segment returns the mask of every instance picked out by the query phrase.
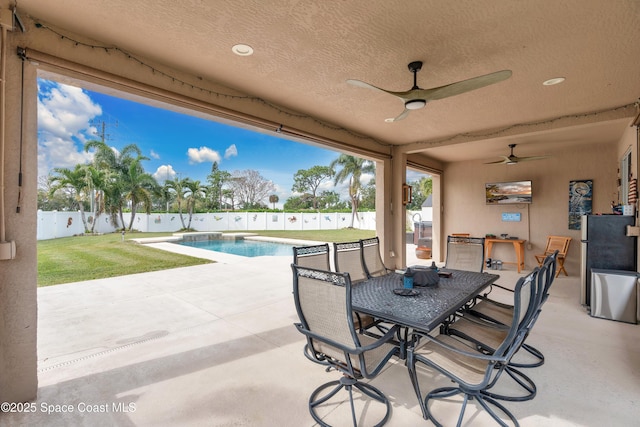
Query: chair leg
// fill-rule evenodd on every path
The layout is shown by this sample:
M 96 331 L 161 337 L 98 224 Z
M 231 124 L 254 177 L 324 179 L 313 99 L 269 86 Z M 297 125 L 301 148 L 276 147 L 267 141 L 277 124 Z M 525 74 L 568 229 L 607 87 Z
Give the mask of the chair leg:
M 561 274 L 559 273 L 564 272 L 565 276 L 568 276 L 568 274 L 564 266 L 564 259 L 562 258 L 557 258 L 557 264 L 558 268 L 556 274 L 556 278 Z
M 545 358 L 541 351 L 532 346 L 527 344 L 523 344 L 521 348 L 525 350 L 538 359 L 538 362 L 526 363 L 520 363 L 511 361 L 509 364 L 510 366 L 520 368 L 532 368 L 541 366 L 545 363 Z
M 350 408 L 352 416 L 352 422 L 354 427 L 358 426 L 354 401 L 353 392 L 354 387 L 359 391 L 370 398 L 385 405 L 386 409 L 385 413 L 382 419 L 375 424 L 374 427 L 381 427 L 388 421 L 391 411 L 391 404 L 384 394 L 378 389 L 370 384 L 358 382 L 356 379 L 344 376 L 339 380 L 331 381 L 320 386 L 312 393 L 309 399 L 309 410 L 312 417 L 320 426 L 327 427 L 332 427 L 323 421 L 316 411 L 316 407 L 325 403 L 333 397 L 340 391 L 344 389 L 348 392 Z M 323 395 L 327 389 L 332 389 L 327 393 Z
M 501 427 L 510 427 L 497 413 L 491 406 L 496 408 L 505 415 L 512 422 L 514 427 L 519 427 L 519 423 L 513 414 L 504 406 L 489 396 L 484 395 L 478 391 L 466 391 L 457 387 L 443 387 L 435 389 L 428 393 L 425 399 L 424 405 L 428 419 L 432 421 L 437 427 L 443 426 L 433 415 L 429 409 L 429 401 L 435 399 L 444 399 L 459 394 L 464 395 L 461 409 L 456 426 L 461 426 L 466 408 L 468 402 L 475 399 L 478 403 Z
M 415 356 L 411 348 L 407 353 L 406 365 L 407 367 L 411 382 L 414 388 L 414 392 L 416 393 L 417 399 L 420 405 L 421 411 L 425 420 L 429 419 L 427 409 L 426 411 L 425 403 L 423 400 L 418 381 L 415 360 Z
M 520 371 L 512 367 L 512 365 L 508 365 L 504 370 L 504 373 L 508 374 L 518 385 L 526 391 L 526 394 L 521 396 L 514 396 L 497 393 L 490 391 L 491 389 L 497 382 L 493 383 L 487 390 L 480 391 L 483 395 L 495 399 L 518 402 L 531 400 L 537 395 L 537 387 L 532 379 Z M 500 377 L 499 375 L 496 379 Z

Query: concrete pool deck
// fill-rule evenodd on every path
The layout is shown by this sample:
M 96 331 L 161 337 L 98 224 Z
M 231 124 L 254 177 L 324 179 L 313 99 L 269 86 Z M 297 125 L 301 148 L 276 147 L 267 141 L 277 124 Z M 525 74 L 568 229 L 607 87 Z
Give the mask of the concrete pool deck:
M 277 426 L 316 426 L 308 413 L 307 402 L 312 389 L 340 376 L 308 361 L 302 354 L 304 339 L 292 325 L 298 320 L 292 298 L 290 257 L 258 257 L 250 259 L 164 243 L 153 243 L 198 256 L 211 254 L 216 263 L 40 288 L 38 292 L 38 361 L 39 389 L 34 412 L 0 414 L 1 426 Z M 507 404 L 524 427 L 636 425 L 640 400 L 637 387 L 640 358 L 639 326 L 591 318 L 579 305 L 579 277 L 559 277 L 541 317 L 529 340 L 546 355 L 546 364 L 530 372 L 539 388 L 537 397 L 529 402 Z M 394 409 L 387 426 L 432 425 L 423 420 L 403 362 L 394 358 L 372 383 L 386 392 Z M 449 383 L 426 369 L 419 374 L 425 389 Z M 515 271 L 501 271 L 501 283 L 513 283 L 518 276 Z M 477 426 L 492 425 L 482 413 L 472 421 Z

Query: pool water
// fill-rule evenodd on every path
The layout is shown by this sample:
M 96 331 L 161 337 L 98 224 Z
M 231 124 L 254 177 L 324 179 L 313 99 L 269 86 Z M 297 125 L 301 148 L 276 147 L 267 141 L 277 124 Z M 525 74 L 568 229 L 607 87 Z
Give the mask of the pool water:
M 293 256 L 292 245 L 270 242 L 247 240 L 239 239 L 241 240 L 211 240 L 203 241 L 181 242 L 179 244 L 186 246 L 194 247 L 209 250 L 247 257 L 268 256 Z

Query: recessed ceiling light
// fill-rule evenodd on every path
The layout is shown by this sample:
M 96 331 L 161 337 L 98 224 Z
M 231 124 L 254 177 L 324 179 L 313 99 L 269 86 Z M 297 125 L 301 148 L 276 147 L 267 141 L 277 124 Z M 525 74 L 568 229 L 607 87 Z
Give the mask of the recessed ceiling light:
M 244 44 L 237 44 L 232 47 L 232 52 L 240 56 L 248 56 L 252 55 L 254 51 L 252 47 L 248 45 Z
M 543 85 L 548 86 L 555 85 L 561 83 L 565 81 L 565 78 L 563 77 L 557 77 L 559 78 L 554 78 L 547 80 L 543 82 Z
M 395 119 L 393 118 L 387 118 L 384 120 L 386 123 L 390 123 L 394 122 Z

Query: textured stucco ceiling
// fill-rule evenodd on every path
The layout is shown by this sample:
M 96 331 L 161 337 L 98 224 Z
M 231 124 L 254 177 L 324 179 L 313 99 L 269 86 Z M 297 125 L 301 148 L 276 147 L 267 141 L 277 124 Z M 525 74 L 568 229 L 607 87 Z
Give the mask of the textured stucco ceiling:
M 602 122 L 603 115 L 594 113 L 634 103 L 640 96 L 640 4 L 638 0 L 471 0 L 467 1 L 419 0 L 394 1 L 382 0 L 326 1 L 308 0 L 180 0 L 19 0 L 18 10 L 56 27 L 77 33 L 258 97 L 262 99 L 388 143 L 414 146 L 443 161 L 489 158 L 506 153 L 508 142 L 521 144 L 519 155 L 538 154 L 564 143 L 616 141 L 628 121 Z M 390 95 L 346 84 L 346 79 L 358 79 L 396 92 L 411 89 L 413 79 L 406 65 L 415 59 L 425 62 L 417 80 L 421 88 L 431 88 L 504 69 L 513 70 L 513 76 L 504 82 L 432 103 L 396 123 L 385 123 L 384 118 L 397 116 L 403 109 L 402 102 Z M 250 44 L 256 51 L 251 57 L 238 57 L 230 49 L 236 43 Z M 543 87 L 542 82 L 554 77 L 565 77 L 564 84 Z M 547 129 L 578 125 L 575 129 L 563 128 L 560 135 Z M 489 135 L 481 137 L 452 138 L 462 134 Z M 521 124 L 543 122 L 538 127 Z M 547 146 L 528 147 L 546 141 Z M 449 145 L 444 140 L 465 143 Z

